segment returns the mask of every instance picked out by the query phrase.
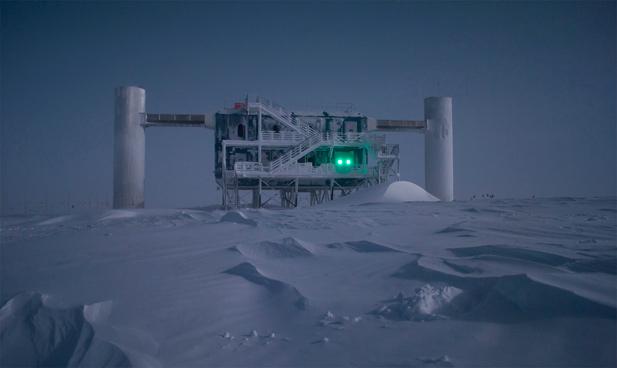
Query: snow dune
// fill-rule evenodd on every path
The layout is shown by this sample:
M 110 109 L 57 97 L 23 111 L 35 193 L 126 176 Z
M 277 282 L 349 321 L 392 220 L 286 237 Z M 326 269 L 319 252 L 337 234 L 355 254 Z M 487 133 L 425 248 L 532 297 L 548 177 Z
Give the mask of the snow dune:
M 393 320 L 409 320 L 424 321 L 442 318 L 442 314 L 447 312 L 448 305 L 462 293 L 462 290 L 449 286 L 436 287 L 429 284 L 427 284 L 417 289 L 412 297 L 406 297 L 400 292 L 395 299 L 389 301 L 374 312 L 374 314 Z
M 326 247 L 333 249 L 347 249 L 352 250 L 356 252 L 363 253 L 386 252 L 402 252 L 389 246 L 369 241 L 349 241 L 342 243 L 335 243 L 327 244 Z
M 253 220 L 249 219 L 247 215 L 244 212 L 240 211 L 230 211 L 226 213 L 221 217 L 220 222 L 225 222 L 234 223 L 252 226 L 256 226 L 258 224 Z
M 149 210 L 90 213 L 48 218 L 41 216 L 7 219 L 0 230 L 0 279 L 0 365 L 153 366 L 280 367 L 407 366 L 411 367 L 526 366 L 615 366 L 617 338 L 617 201 L 613 198 L 566 198 L 410 203 L 409 184 L 397 184 L 407 189 L 402 201 L 385 201 L 388 186 L 357 192 L 341 200 L 306 209 L 224 211 L 213 208 L 182 210 Z
M 296 288 L 288 284 L 268 277 L 264 275 L 252 264 L 248 262 L 244 262 L 225 271 L 225 273 L 242 277 L 248 281 L 258 285 L 262 286 L 270 292 L 274 294 L 281 295 L 286 299 L 290 300 L 294 306 L 300 309 L 306 309 L 309 300 L 301 294 Z
M 422 264 L 421 258 L 403 266 L 393 274 L 394 277 L 435 282 L 453 286 L 461 290 L 442 313 L 450 318 L 477 320 L 496 322 L 517 322 L 528 320 L 568 316 L 604 318 L 614 319 L 617 315 L 617 311 L 614 306 L 606 305 L 592 301 L 571 291 L 536 281 L 524 274 L 517 274 L 498 276 L 472 276 L 446 272 L 428 267 Z
M 38 293 L 24 293 L 16 296 L 8 301 L 0 310 L 0 337 L 2 344 L 0 351 L 0 361 L 2 366 L 78 366 L 83 367 L 106 366 L 114 367 L 123 366 L 128 366 L 132 364 L 128 354 L 117 346 L 99 338 L 96 334 L 91 323 L 99 321 L 105 317 L 99 312 L 106 307 L 101 305 L 85 306 L 80 306 L 69 308 L 53 308 L 47 305 L 45 296 Z
M 293 237 L 287 237 L 282 239 L 274 241 L 263 241 L 253 244 L 242 244 L 234 246 L 230 249 L 250 258 L 285 258 L 308 257 L 314 255 L 310 249 L 312 246 L 300 240 Z
M 145 340 L 148 344 L 153 345 L 152 338 L 140 331 L 113 326 L 109 322 L 113 303 L 109 301 L 85 305 L 66 306 L 63 300 L 36 292 L 20 293 L 7 301 L 0 310 L 0 363 L 3 367 L 26 366 L 67 367 L 160 367 L 160 363 L 151 356 L 152 348 L 143 349 Z

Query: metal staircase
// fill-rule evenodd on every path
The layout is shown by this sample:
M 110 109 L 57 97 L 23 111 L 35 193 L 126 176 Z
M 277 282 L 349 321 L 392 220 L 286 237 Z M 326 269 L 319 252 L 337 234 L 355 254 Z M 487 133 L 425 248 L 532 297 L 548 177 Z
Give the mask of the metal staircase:
M 323 144 L 323 134 L 307 126 L 304 129 L 307 135 L 306 139 L 294 146 L 276 159 L 270 162 L 269 170 L 268 171 L 272 173 L 283 171 L 290 166 L 298 162 L 296 161 L 303 157 Z
M 296 120 L 291 114 L 286 111 L 280 106 L 273 104 L 266 100 L 260 99 L 258 98 L 257 102 L 249 102 L 248 105 L 249 108 L 261 110 L 262 115 L 264 113 L 270 116 L 274 119 L 280 122 L 286 126 L 301 134 L 304 134 L 301 127 L 301 124 L 297 124 Z
M 323 134 L 311 128 L 308 124 L 289 113 L 281 107 L 271 103 L 267 100 L 258 98 L 256 102 L 251 102 L 248 104 L 249 108 L 259 109 L 262 114 L 266 114 L 288 127 L 292 129 L 305 138 L 297 144 L 293 146 L 285 153 L 270 163 L 269 167 L 263 167 L 262 170 L 273 174 L 283 171 L 296 163 L 299 159 L 319 147 L 323 141 Z

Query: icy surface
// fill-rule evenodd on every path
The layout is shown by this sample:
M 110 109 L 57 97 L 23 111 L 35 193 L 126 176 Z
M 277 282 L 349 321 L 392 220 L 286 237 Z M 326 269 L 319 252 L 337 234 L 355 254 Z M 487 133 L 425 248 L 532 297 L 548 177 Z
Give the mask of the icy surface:
M 383 203 L 387 186 L 310 209 L 221 211 L 217 209 L 109 211 L 56 216 L 26 216 L 1 218 L 0 366 L 46 364 L 88 366 L 262 366 L 372 366 L 441 367 L 498 366 L 615 366 L 617 289 L 616 200 L 612 198 L 566 198 L 456 202 L 417 202 Z
M 141 366 L 156 367 L 160 364 L 152 357 L 127 348 L 126 350 L 121 347 L 121 340 L 108 341 L 104 334 L 97 333 L 94 326 L 100 325 L 102 330 L 112 328 L 106 325 L 111 303 L 107 302 L 70 307 L 53 307 L 49 296 L 38 293 L 22 293 L 7 301 L 0 311 L 0 364 L 4 367 L 22 366 L 81 367 L 102 367 Z

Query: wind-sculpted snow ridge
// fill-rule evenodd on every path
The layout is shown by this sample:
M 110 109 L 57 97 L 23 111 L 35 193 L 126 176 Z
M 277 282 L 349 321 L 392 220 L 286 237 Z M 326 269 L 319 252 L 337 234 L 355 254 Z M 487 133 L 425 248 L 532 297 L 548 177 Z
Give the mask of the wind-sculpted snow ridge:
M 98 221 L 104 221 L 115 220 L 126 219 L 136 217 L 138 216 L 138 212 L 134 211 L 124 210 L 111 210 L 102 215 L 104 216 L 102 216 Z
M 393 276 L 399 278 L 416 280 L 451 286 L 463 290 L 460 294 L 441 309 L 440 314 L 455 319 L 496 322 L 518 322 L 530 320 L 564 317 L 589 317 L 617 319 L 617 311 L 614 307 L 601 304 L 578 295 L 570 291 L 536 281 L 525 274 L 519 274 L 500 276 L 474 277 L 466 275 L 462 276 L 429 268 L 422 265 L 420 258 L 401 267 Z
M 565 266 L 571 270 L 575 272 L 584 273 L 596 273 L 596 272 L 609 274 L 613 275 L 617 274 L 617 258 L 613 257 L 605 257 L 601 258 L 597 257 L 593 259 L 581 259 L 575 260 Z
M 252 264 L 248 262 L 244 262 L 223 272 L 225 273 L 242 277 L 248 281 L 263 287 L 271 293 L 290 301 L 296 308 L 303 310 L 308 307 L 308 299 L 304 296 L 293 286 L 278 280 L 270 278 L 264 275 Z
M 334 249 L 349 249 L 361 253 L 389 252 L 403 252 L 399 250 L 382 244 L 369 241 L 363 241 L 350 241 L 342 243 L 331 243 L 326 245 L 327 248 Z
M 66 222 L 72 219 L 74 217 L 71 215 L 64 215 L 62 216 L 57 216 L 37 223 L 38 226 L 47 226 L 60 224 L 64 222 Z
M 471 266 L 467 264 L 461 263 L 455 260 L 444 259 L 442 262 L 447 266 L 453 270 L 461 274 L 480 274 L 484 273 L 484 271 L 481 267 L 477 267 Z
M 454 365 L 448 355 L 442 355 L 444 356 L 434 357 L 422 357 L 418 358 L 419 362 L 423 363 L 424 366 L 429 367 L 441 367 L 445 368 L 450 367 L 454 367 Z
M 135 210 L 122 210 L 116 209 L 107 211 L 99 215 L 95 222 L 110 224 L 118 222 L 123 223 L 133 224 L 165 226 L 171 224 L 175 226 L 185 223 L 196 222 L 209 222 L 213 220 L 211 209 L 206 208 L 202 209 L 157 209 L 147 210 L 143 209 Z
M 472 234 L 476 231 L 466 228 L 462 226 L 463 222 L 459 223 L 457 223 L 446 227 L 440 230 L 435 232 L 435 234 L 453 234 L 459 237 L 473 237 L 476 235 Z
M 372 313 L 392 320 L 406 320 L 423 321 L 443 318 L 441 313 L 447 306 L 451 302 L 462 293 L 462 290 L 449 286 L 435 286 L 427 284 L 417 289 L 412 297 L 405 297 L 401 292 L 393 299 L 389 300 L 384 304 Z
M 92 325 L 104 322 L 110 313 L 111 303 L 107 302 L 66 308 L 51 307 L 48 302 L 49 297 L 36 292 L 20 294 L 9 300 L 0 310 L 0 366 L 6 367 L 21 366 L 74 367 L 101 367 L 156 366 L 157 362 L 153 358 L 131 351 L 126 351 L 115 344 L 100 338 Z
M 220 222 L 225 222 L 234 223 L 252 226 L 257 226 L 257 221 L 250 219 L 244 212 L 237 210 L 233 210 L 235 211 L 230 211 L 221 217 Z
M 312 246 L 309 244 L 293 237 L 287 237 L 276 241 L 263 241 L 252 244 L 242 244 L 234 246 L 230 249 L 250 258 L 290 258 L 307 257 L 314 256 L 311 250 Z
M 573 259 L 551 253 L 517 247 L 514 247 L 502 245 L 485 245 L 481 246 L 454 248 L 447 249 L 458 257 L 473 257 L 475 258 L 487 256 L 495 256 L 507 258 L 511 258 L 554 266 L 558 266 L 573 262 Z
M 0 322 L 0 367 L 10 367 L 27 358 L 26 365 L 36 366 L 53 360 L 66 367 L 71 361 L 91 367 L 149 362 L 142 356 L 155 357 L 169 367 L 434 367 L 538 367 L 553 366 L 616 367 L 617 323 L 617 201 L 613 199 L 526 199 L 342 205 L 337 200 L 320 206 L 288 210 L 252 209 L 225 212 L 218 207 L 187 209 L 131 209 L 137 216 L 98 221 L 110 213 L 103 210 L 0 218 L 0 305 L 24 290 L 48 290 L 63 298 L 40 296 L 40 307 L 31 296 L 15 298 L 0 314 L 11 316 Z M 86 306 L 74 304 L 80 301 L 108 301 Z M 32 300 L 27 308 L 16 301 Z

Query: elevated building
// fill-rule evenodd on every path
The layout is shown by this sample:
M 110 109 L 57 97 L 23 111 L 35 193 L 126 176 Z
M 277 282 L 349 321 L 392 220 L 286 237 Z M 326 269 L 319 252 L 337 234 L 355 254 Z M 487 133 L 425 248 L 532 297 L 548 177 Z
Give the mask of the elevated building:
M 273 203 L 272 199 L 278 197 L 281 207 L 296 207 L 301 193 L 307 193 L 311 204 L 317 204 L 350 193 L 358 188 L 399 179 L 399 145 L 387 143 L 384 132 L 414 131 L 425 134 L 425 150 L 426 190 L 446 202 L 453 199 L 452 130 L 451 98 L 437 97 L 425 98 L 425 120 L 380 120 L 347 111 L 292 112 L 264 98 L 248 98 L 214 114 L 157 114 L 145 112 L 145 91 L 137 87 L 119 87 L 116 91 L 116 109 L 114 161 L 114 208 L 144 207 L 144 192 L 145 128 L 157 126 L 197 127 L 215 129 L 214 153 L 216 181 L 222 192 L 222 203 L 225 208 L 247 206 L 259 207 Z

